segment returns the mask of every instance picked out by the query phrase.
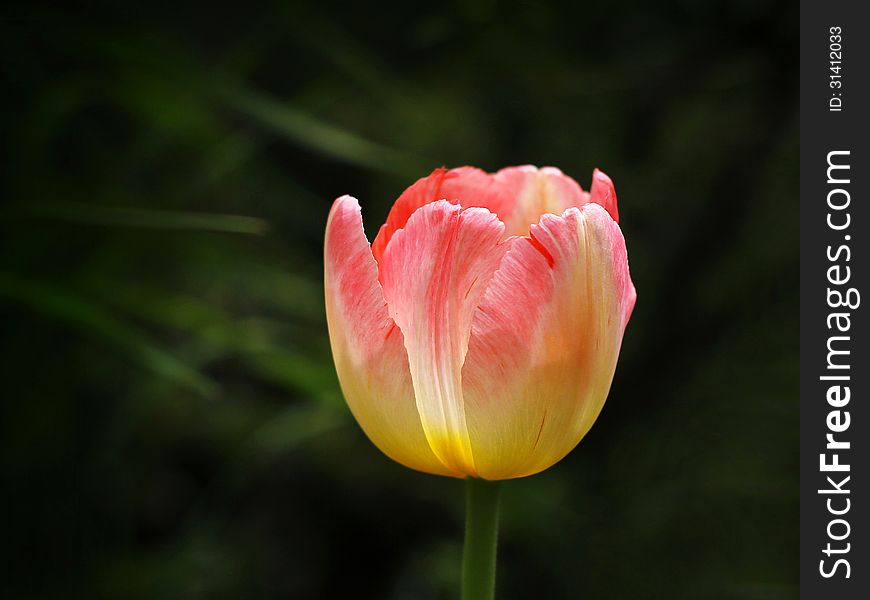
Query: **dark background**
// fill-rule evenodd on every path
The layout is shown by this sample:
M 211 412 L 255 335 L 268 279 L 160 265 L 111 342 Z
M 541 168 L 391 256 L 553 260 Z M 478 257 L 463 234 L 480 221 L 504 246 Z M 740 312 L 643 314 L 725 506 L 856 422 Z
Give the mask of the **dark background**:
M 345 192 L 360 198 L 370 238 L 403 188 L 436 166 L 472 164 L 491 170 L 522 163 L 558 166 L 588 188 L 593 167 L 600 167 L 615 180 L 638 300 L 608 403 L 593 430 L 571 455 L 544 474 L 505 484 L 498 584 L 499 598 L 792 598 L 797 596 L 798 3 L 751 0 L 715 2 L 625 0 L 620 2 L 504 3 L 494 1 L 347 5 L 339 2 L 127 5 L 112 3 L 7 5 L 0 14 L 3 204 L 0 210 L 0 326 L 2 330 L 0 441 L 3 555 L 0 593 L 9 598 L 456 598 L 464 502 L 461 482 L 412 472 L 386 459 L 363 436 L 344 405 L 331 362 L 322 299 L 322 234 L 331 201 Z

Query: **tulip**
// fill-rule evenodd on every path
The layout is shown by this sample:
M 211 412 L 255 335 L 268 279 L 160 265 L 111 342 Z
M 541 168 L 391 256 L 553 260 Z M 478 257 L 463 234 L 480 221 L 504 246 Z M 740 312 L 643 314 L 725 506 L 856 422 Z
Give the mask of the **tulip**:
M 415 183 L 399 196 L 371 246 L 364 232 L 359 203 L 351 196 L 336 199 L 327 222 L 325 245 L 325 296 L 330 339 L 340 384 L 351 411 L 368 437 L 383 453 L 407 467 L 434 474 L 470 479 L 469 511 L 480 495 L 481 480 L 494 481 L 533 475 L 561 460 L 587 433 L 603 407 L 614 373 L 623 335 L 637 296 L 629 275 L 625 242 L 618 224 L 616 193 L 609 177 L 595 169 L 589 192 L 556 168 L 520 166 L 489 174 L 476 168 L 438 169 Z
M 590 193 L 555 168 L 507 167 L 492 175 L 471 167 L 436 171 L 412 185 L 398 199 L 370 248 L 363 229 L 359 202 L 347 195 L 336 200 L 329 215 L 325 247 L 325 286 L 329 332 L 339 379 L 351 411 L 372 442 L 391 458 L 408 467 L 435 474 L 496 480 L 526 476 L 542 471 L 563 458 L 587 432 L 602 409 L 614 372 L 623 333 L 635 301 L 613 186 L 609 178 L 596 169 Z

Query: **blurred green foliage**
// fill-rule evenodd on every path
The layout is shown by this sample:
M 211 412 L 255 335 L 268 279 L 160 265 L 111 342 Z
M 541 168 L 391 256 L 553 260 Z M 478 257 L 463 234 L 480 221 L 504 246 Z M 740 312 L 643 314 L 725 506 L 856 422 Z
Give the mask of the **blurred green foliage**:
M 561 3 L 444 2 L 347 5 L 327 0 L 308 3 L 228 4 L 21 3 L 0 8 L 4 178 L 0 225 L 0 312 L 2 319 L 3 596 L 10 598 L 454 598 L 458 585 L 463 496 L 460 482 L 411 472 L 389 461 L 367 442 L 343 404 L 331 362 L 322 303 L 322 233 L 331 200 L 347 192 L 360 198 L 370 236 L 403 188 L 438 165 L 554 164 L 588 186 L 592 167 L 602 167 L 615 181 L 638 299 L 608 404 L 592 432 L 566 460 L 539 476 L 506 484 L 498 582 L 500 598 L 788 598 L 797 597 L 797 174 L 797 4 L 770 0 Z

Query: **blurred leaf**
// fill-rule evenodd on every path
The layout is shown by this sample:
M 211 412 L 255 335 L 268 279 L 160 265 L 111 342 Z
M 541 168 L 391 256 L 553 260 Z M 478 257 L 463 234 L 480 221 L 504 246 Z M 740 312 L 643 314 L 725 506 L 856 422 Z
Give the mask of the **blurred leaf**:
M 337 126 L 323 122 L 300 110 L 250 90 L 242 89 L 227 96 L 227 105 L 250 117 L 274 131 L 308 147 L 361 166 L 396 174 L 405 177 L 413 177 L 429 170 L 432 163 L 369 140 Z
M 13 217 L 54 220 L 91 225 L 118 227 L 191 230 L 262 235 L 268 232 L 269 226 L 265 220 L 246 216 L 126 207 L 114 207 L 110 206 L 78 203 L 55 203 L 53 204 L 31 204 L 9 208 L 0 213 L 0 219 Z
M 143 366 L 158 375 L 205 396 L 212 396 L 217 391 L 217 384 L 154 344 L 145 334 L 118 320 L 95 305 L 67 291 L 43 283 L 28 281 L 7 273 L 0 273 L 0 297 L 18 303 L 47 317 L 66 324 L 87 335 L 94 335 L 114 344 L 126 351 Z
M 338 409 L 325 406 L 319 403 L 304 403 L 289 407 L 270 419 L 254 432 L 246 446 L 246 450 L 257 453 L 264 452 L 272 453 L 285 452 L 296 449 L 301 445 L 336 428 L 347 425 L 350 421 L 348 411 L 344 408 Z

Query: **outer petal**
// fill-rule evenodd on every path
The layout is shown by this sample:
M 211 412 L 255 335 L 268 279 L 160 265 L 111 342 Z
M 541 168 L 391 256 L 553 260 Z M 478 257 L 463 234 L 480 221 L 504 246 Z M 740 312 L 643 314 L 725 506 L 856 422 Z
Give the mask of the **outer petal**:
M 467 349 L 473 315 L 494 272 L 500 263 L 508 244 L 501 242 L 505 227 L 489 210 L 478 208 L 464 209 L 443 200 L 425 205 L 412 214 L 403 229 L 396 231 L 379 264 L 379 272 L 390 313 L 403 332 L 418 409 L 426 437 L 434 453 L 448 468 L 470 475 L 477 473 L 468 434 L 462 391 L 461 372 Z
M 434 474 L 458 475 L 445 467 L 432 451 L 426 439 L 417 410 L 402 333 L 390 317 L 377 276 L 377 268 L 363 229 L 360 207 L 355 198 L 346 195 L 336 200 L 329 215 L 325 243 L 325 289 L 327 320 L 336 369 L 344 395 L 354 416 L 373 443 L 384 453 L 405 466 Z
M 466 166 L 448 170 L 444 168 L 437 169 L 428 176 L 420 179 L 403 192 L 394 204 L 385 223 L 381 228 L 372 245 L 373 254 L 379 262 L 388 243 L 396 231 L 403 228 L 412 214 L 422 206 L 440 200 L 446 200 L 453 204 L 460 204 L 463 208 L 476 207 L 486 208 L 500 216 L 504 206 L 512 202 L 510 195 L 511 191 L 503 188 L 494 180 L 493 176 L 477 168 Z
M 468 429 L 479 475 L 488 479 L 503 479 L 530 475 L 545 469 L 564 457 L 586 433 L 598 416 L 608 393 L 624 331 L 636 297 L 629 275 L 624 240 L 617 224 L 599 204 L 589 204 L 580 209 L 570 208 L 560 217 L 544 214 L 539 225 L 531 227 L 531 238 L 515 238 L 475 314 L 463 375 L 463 388 Z

